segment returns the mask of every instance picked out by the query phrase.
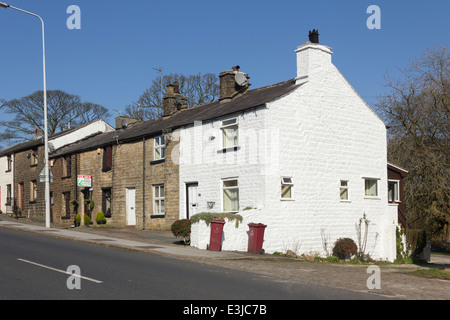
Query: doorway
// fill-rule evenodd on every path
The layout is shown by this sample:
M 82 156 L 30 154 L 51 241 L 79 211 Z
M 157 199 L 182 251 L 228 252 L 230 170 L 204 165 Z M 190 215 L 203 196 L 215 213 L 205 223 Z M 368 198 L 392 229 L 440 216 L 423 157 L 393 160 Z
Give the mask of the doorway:
M 134 188 L 126 188 L 126 225 L 129 226 L 136 226 L 136 218 L 135 201 L 136 189 Z
M 189 219 L 194 215 L 198 213 L 198 183 L 188 183 L 190 184 L 186 184 L 186 219 Z

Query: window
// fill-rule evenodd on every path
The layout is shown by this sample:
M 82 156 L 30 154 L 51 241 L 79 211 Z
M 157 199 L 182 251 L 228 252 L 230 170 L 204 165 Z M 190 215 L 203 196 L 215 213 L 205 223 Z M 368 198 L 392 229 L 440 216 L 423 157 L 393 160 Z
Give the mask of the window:
M 239 192 L 238 181 L 237 179 L 234 179 L 230 180 L 224 180 L 223 183 L 223 211 L 226 212 L 235 212 L 239 211 Z
M 111 170 L 112 166 L 112 146 L 108 146 L 103 149 L 103 171 L 107 171 Z
M 30 202 L 35 202 L 37 199 L 37 183 L 34 179 L 33 181 L 30 181 Z
M 343 201 L 347 200 L 349 199 L 348 192 L 348 181 L 344 180 L 341 180 L 340 185 L 340 200 Z
M 102 188 L 102 210 L 106 218 L 107 217 L 111 217 L 112 212 L 111 211 L 111 188 Z
M 38 149 L 33 149 L 30 155 L 31 160 L 31 164 L 29 165 L 34 166 L 38 164 Z
M 10 188 L 12 188 L 11 184 L 8 184 L 7 187 L 6 201 L 6 205 L 10 206 L 11 204 L 11 193 L 12 189 Z
M 222 122 L 222 126 L 221 131 L 222 129 L 223 143 L 223 149 L 227 148 L 234 147 L 238 146 L 238 124 L 237 117 L 233 119 L 227 120 Z
M 393 203 L 398 202 L 400 201 L 399 196 L 399 181 L 397 180 L 389 180 L 388 183 L 388 199 L 389 203 Z
M 157 186 L 153 186 L 154 210 L 153 211 L 154 215 L 163 215 L 165 214 L 164 197 L 164 185 L 155 185 Z
M 70 177 L 71 175 L 71 156 L 69 155 L 70 156 L 65 156 L 65 158 L 63 160 L 63 177 Z
M 66 217 L 70 217 L 70 200 L 71 196 L 70 192 L 64 192 L 63 195 L 64 210 L 65 214 Z
M 365 196 L 370 197 L 378 197 L 378 179 L 374 179 L 366 178 L 365 181 Z
M 165 136 L 163 135 L 164 136 L 159 136 L 154 138 L 154 160 L 161 160 L 165 159 Z
M 292 177 L 282 177 L 281 180 L 281 198 L 284 199 L 292 199 L 292 195 L 293 181 Z
M 7 169 L 6 171 L 8 172 L 12 170 L 12 158 L 11 156 L 7 156 Z

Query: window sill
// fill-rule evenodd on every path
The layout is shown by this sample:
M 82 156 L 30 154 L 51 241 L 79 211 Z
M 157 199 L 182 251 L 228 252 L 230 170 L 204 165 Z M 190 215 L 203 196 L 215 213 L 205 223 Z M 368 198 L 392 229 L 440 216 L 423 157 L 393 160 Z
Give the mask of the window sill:
M 351 203 L 351 200 L 340 200 L 341 203 Z
M 31 164 L 30 167 L 37 167 L 39 165 L 37 164 Z
M 165 218 L 165 215 L 151 215 L 150 218 L 153 219 L 161 218 Z
M 373 200 L 381 200 L 381 198 L 377 196 L 365 196 L 364 199 Z
M 70 176 L 64 176 L 66 177 L 61 177 L 62 180 L 69 179 L 72 177 Z
M 391 203 L 391 202 L 387 204 L 390 206 L 397 206 L 400 204 L 398 203 Z
M 107 172 L 111 170 L 111 168 L 109 167 L 104 167 L 106 168 L 102 168 L 102 172 Z
M 165 159 L 161 159 L 159 160 L 155 160 L 150 162 L 150 165 L 155 165 L 160 163 L 164 163 L 165 161 Z
M 291 198 L 280 198 L 281 201 L 295 201 L 295 199 Z
M 9 173 L 13 170 L 10 169 L 8 170 L 6 170 L 5 173 Z
M 236 151 L 240 150 L 240 146 L 233 146 L 235 147 L 230 147 L 221 149 L 216 152 L 218 153 L 224 153 Z
M 36 204 L 37 201 L 35 200 L 31 200 L 30 199 L 29 204 Z

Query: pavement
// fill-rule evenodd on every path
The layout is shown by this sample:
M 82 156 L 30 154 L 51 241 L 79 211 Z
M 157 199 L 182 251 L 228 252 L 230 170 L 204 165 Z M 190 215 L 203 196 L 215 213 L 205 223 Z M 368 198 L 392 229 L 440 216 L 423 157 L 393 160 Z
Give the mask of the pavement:
M 126 250 L 133 250 L 163 255 L 221 267 L 261 274 L 286 282 L 294 281 L 311 283 L 373 294 L 374 296 L 392 299 L 421 300 L 450 300 L 450 280 L 444 280 L 418 276 L 411 273 L 417 270 L 434 268 L 443 269 L 450 269 L 450 256 L 432 254 L 430 263 L 423 265 L 410 264 L 406 265 L 399 265 L 389 264 L 381 267 L 381 289 L 368 289 L 368 279 L 371 275 L 367 265 L 335 264 L 310 262 L 306 259 L 280 257 L 268 254 L 262 255 L 243 252 L 211 251 L 199 249 L 185 245 L 182 239 L 176 237 L 169 231 L 162 231 L 112 228 L 107 226 L 97 226 L 73 228 L 64 228 L 54 227 L 47 229 L 44 224 L 22 219 L 17 220 L 4 214 L 0 214 L 0 227 L 38 233 L 45 235 L 98 244 L 109 247 L 116 247 Z

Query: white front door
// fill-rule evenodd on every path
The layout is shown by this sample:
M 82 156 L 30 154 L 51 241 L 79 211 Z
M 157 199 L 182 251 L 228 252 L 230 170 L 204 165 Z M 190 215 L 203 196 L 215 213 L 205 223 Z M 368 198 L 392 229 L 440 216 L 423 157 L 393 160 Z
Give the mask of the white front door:
M 194 215 L 198 213 L 198 183 L 190 183 L 192 184 L 187 184 L 187 207 L 186 218 L 188 219 Z
M 127 226 L 136 226 L 136 216 L 135 203 L 135 199 L 136 189 L 134 188 L 127 188 L 126 191 L 126 222 Z

